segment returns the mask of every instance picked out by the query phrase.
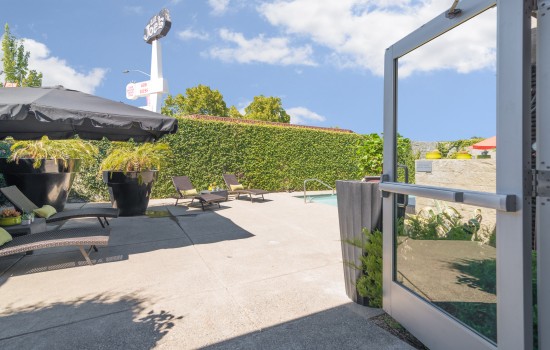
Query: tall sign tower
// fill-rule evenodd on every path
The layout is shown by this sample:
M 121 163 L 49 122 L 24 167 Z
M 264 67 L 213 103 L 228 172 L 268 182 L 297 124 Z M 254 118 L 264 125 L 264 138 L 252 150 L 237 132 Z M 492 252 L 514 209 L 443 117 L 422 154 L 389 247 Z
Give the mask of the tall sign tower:
M 134 100 L 140 97 L 147 97 L 147 107 L 142 107 L 155 112 L 160 113 L 161 109 L 161 104 L 162 94 L 168 92 L 168 87 L 167 80 L 163 78 L 162 71 L 162 58 L 161 45 L 159 40 L 167 34 L 171 27 L 171 21 L 168 9 L 162 9 L 159 13 L 153 16 L 149 21 L 144 30 L 144 37 L 145 42 L 152 45 L 151 68 L 150 80 L 136 83 L 129 83 L 126 87 L 126 98 Z

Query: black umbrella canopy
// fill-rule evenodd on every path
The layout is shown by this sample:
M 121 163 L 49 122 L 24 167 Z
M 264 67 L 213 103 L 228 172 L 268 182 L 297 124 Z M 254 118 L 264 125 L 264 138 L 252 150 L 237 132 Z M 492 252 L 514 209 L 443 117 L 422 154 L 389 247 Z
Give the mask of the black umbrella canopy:
M 122 103 L 58 86 L 37 88 L 24 87 L 10 88 L 0 88 L 0 140 L 10 136 L 15 139 L 26 140 L 39 139 L 43 136 L 47 136 L 51 139 L 67 139 L 77 135 L 82 139 L 99 140 L 105 137 L 113 141 L 125 141 L 132 139 L 138 142 L 153 141 L 168 133 L 175 133 L 177 129 L 177 119 Z

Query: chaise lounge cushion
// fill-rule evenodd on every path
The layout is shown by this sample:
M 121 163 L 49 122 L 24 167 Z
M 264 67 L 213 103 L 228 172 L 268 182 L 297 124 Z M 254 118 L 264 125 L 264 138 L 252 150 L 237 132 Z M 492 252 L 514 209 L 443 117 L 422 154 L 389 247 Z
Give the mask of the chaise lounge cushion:
M 243 190 L 244 190 L 244 188 L 242 184 L 237 184 L 239 185 L 230 185 L 232 191 Z
M 182 191 L 184 196 L 198 195 L 196 194 L 198 194 L 197 190 L 193 188 L 194 189 L 184 190 Z
M 12 237 L 6 230 L 0 227 L 0 247 L 8 242 L 12 241 L 13 238 Z
M 57 210 L 53 207 L 49 205 L 45 205 L 40 208 L 32 210 L 36 215 L 42 218 L 46 218 L 47 219 L 57 213 Z

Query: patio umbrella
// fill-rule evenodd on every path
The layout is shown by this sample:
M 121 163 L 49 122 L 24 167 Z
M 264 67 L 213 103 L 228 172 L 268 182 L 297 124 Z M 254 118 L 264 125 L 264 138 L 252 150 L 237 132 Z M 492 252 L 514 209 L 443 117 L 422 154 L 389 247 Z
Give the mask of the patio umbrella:
M 132 139 L 138 142 L 153 141 L 168 133 L 175 133 L 177 129 L 177 122 L 175 118 L 169 117 L 133 106 L 58 86 L 54 87 L 32 88 L 28 87 L 10 88 L 0 88 L 0 140 L 10 136 L 16 139 L 21 139 L 25 140 L 38 139 L 45 135 L 52 139 L 66 139 L 76 135 L 83 139 L 99 140 L 105 137 L 113 141 L 124 141 Z
M 472 146 L 473 149 L 483 150 L 487 150 L 496 148 L 496 143 L 497 139 L 496 136 L 493 136 L 493 137 L 486 139 L 477 143 L 473 145 Z

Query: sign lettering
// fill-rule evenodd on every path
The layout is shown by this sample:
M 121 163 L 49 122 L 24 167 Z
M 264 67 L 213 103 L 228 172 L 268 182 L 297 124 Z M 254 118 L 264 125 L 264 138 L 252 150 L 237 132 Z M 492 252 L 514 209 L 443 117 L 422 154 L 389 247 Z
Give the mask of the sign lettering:
M 169 11 L 166 9 L 162 9 L 159 13 L 153 16 L 149 21 L 144 30 L 144 39 L 147 43 L 151 44 L 155 40 L 159 39 L 165 36 L 169 31 L 171 27 L 171 21 Z

